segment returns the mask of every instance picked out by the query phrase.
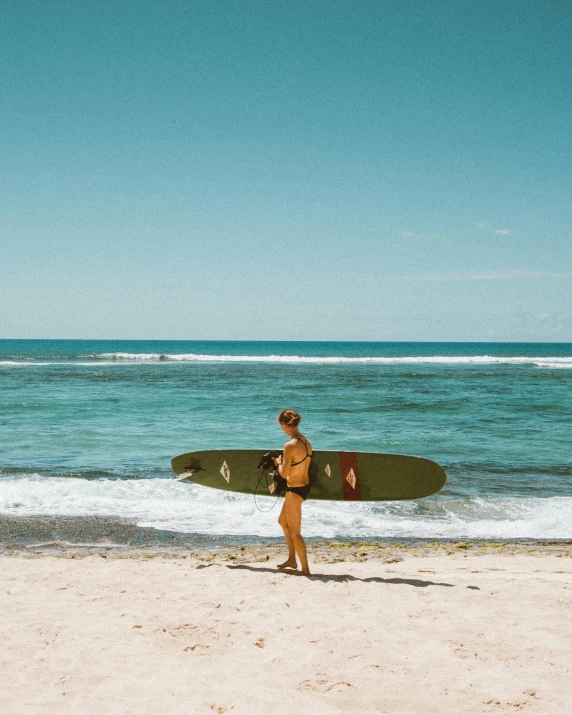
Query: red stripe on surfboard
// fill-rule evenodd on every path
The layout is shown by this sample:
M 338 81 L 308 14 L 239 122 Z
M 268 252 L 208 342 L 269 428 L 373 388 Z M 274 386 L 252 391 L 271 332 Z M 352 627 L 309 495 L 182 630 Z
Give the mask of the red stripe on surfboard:
M 358 465 L 356 452 L 340 452 L 340 468 L 344 501 L 362 501 L 360 485 Z M 352 487 L 347 478 L 352 469 L 356 479 L 355 488 Z

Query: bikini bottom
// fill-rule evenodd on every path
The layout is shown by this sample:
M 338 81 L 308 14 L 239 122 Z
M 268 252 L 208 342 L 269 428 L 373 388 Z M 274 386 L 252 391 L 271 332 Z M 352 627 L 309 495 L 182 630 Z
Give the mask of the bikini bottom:
M 285 491 L 294 493 L 300 496 L 304 501 L 308 498 L 310 491 L 310 484 L 304 486 L 298 487 L 287 487 Z

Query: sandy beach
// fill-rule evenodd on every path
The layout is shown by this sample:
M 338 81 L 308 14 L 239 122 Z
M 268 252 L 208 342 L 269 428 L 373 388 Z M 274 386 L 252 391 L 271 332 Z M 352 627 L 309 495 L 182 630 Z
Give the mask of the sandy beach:
M 104 550 L 86 555 L 68 550 L 61 553 L 21 552 L 1 556 L 0 606 L 2 614 L 0 689 L 0 711 L 6 715 L 41 713 L 289 713 L 506 713 L 571 713 L 570 678 L 572 674 L 572 547 L 471 547 L 461 543 L 412 548 L 361 543 L 350 545 L 326 543 L 311 545 L 312 579 L 273 569 L 280 552 L 276 547 L 227 548 L 201 553 Z

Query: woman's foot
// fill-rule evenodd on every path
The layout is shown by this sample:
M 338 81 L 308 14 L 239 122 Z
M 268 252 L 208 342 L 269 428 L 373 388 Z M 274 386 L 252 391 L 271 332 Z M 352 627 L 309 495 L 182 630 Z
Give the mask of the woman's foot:
M 297 569 L 297 563 L 295 559 L 289 559 L 282 564 L 278 564 L 277 567 L 279 569 L 283 569 L 288 568 Z

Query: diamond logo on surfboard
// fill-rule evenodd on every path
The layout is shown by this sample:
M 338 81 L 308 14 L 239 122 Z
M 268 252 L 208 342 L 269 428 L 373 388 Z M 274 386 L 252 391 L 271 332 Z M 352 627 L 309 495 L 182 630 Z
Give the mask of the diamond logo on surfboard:
M 352 467 L 346 477 L 346 479 L 354 491 L 357 482 L 357 478 L 353 470 L 353 468 Z
M 220 473 L 226 481 L 228 484 L 230 480 L 230 470 L 228 466 L 226 461 L 223 461 L 222 468 L 221 466 Z
M 327 464 L 324 470 L 327 476 L 330 477 L 331 477 L 331 469 L 329 464 Z

